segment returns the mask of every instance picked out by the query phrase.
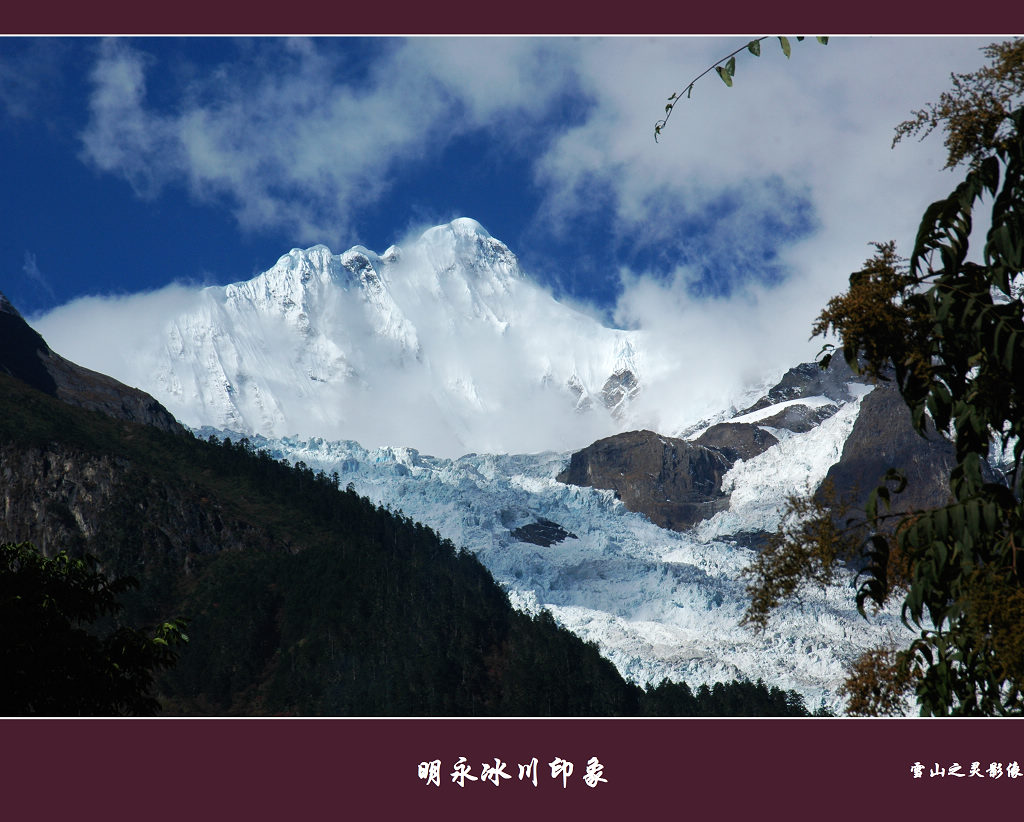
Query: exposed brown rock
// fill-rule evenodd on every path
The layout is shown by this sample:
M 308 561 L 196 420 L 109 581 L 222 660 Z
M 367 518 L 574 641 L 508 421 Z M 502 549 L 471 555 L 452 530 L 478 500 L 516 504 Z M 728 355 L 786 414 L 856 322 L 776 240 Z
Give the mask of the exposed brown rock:
M 717 449 L 732 463 L 738 460 L 747 460 L 765 451 L 779 441 L 772 433 L 760 429 L 759 424 L 724 422 L 710 427 L 693 441 L 697 444 Z
M 644 514 L 658 526 L 681 531 L 727 507 L 727 498 L 721 490 L 721 479 L 732 463 L 719 450 L 683 440 L 666 437 L 645 430 L 624 433 L 600 440 L 571 456 L 569 467 L 556 478 L 563 483 L 613 490 L 629 510 Z

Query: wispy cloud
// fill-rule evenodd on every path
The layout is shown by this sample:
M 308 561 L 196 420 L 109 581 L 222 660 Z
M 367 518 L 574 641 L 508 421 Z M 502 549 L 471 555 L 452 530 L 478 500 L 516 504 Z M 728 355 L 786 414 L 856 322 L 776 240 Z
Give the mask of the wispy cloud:
M 329 242 L 337 251 L 352 244 L 351 228 L 360 210 L 400 186 L 409 168 L 437 161 L 454 137 L 485 133 L 498 152 L 532 147 L 530 180 L 541 196 L 529 236 L 540 246 L 572 243 L 577 232 L 590 244 L 589 270 L 614 282 L 617 299 L 599 308 L 621 325 L 642 329 L 663 366 L 653 369 L 639 409 L 668 429 L 726 400 L 746 383 L 811 357 L 820 344 L 806 340 L 814 317 L 869 253 L 868 242 L 892 239 L 909 245 L 924 207 L 952 187 L 939 141 L 890 148 L 894 125 L 949 86 L 949 72 L 976 69 L 983 40 L 960 38 L 834 38 L 826 48 L 805 41 L 788 60 L 768 47 L 760 59 L 741 54 L 734 88 L 726 89 L 712 74 L 680 105 L 659 145 L 652 132 L 668 95 L 736 44 L 719 38 L 416 39 L 376 42 L 379 51 L 354 65 L 332 41 L 260 41 L 237 60 L 191 82 L 169 106 L 149 99 L 146 79 L 166 69 L 123 40 L 103 43 L 92 76 L 91 119 L 82 136 L 84 156 L 97 168 L 127 178 L 141 195 L 152 196 L 180 180 L 201 200 L 227 205 L 247 229 L 284 228 L 298 243 Z M 537 272 L 565 285 L 581 274 L 560 262 L 561 270 Z M 591 292 L 580 283 L 576 297 Z
M 57 91 L 63 84 L 63 69 L 68 50 L 66 42 L 60 39 L 5 38 L 0 56 L 0 124 L 5 116 L 15 120 L 24 120 L 35 117 L 49 118 L 55 113 L 51 104 Z
M 35 254 L 29 251 L 25 251 L 22 272 L 31 284 L 38 289 L 45 291 L 51 299 L 55 296 L 52 287 L 39 268 Z
M 146 76 L 165 69 L 125 41 L 113 40 L 103 43 L 92 76 L 91 119 L 82 137 L 85 158 L 100 169 L 126 177 L 140 194 L 152 195 L 166 185 L 183 179 L 196 197 L 227 203 L 243 227 L 254 229 L 273 227 L 291 232 L 297 242 L 342 242 L 349 237 L 353 215 L 389 190 L 402 164 L 433 159 L 451 139 L 468 130 L 501 126 L 507 135 L 513 123 L 526 124 L 551 104 L 552 96 L 564 90 L 559 72 L 547 73 L 561 55 L 540 40 L 454 41 L 424 40 L 381 42 L 380 53 L 354 83 L 346 78 L 345 52 L 330 41 L 260 41 L 259 52 L 194 81 L 173 110 L 160 110 L 146 98 Z
M 372 41 L 380 47 L 357 64 L 335 40 L 261 41 L 179 90 L 171 105 L 159 105 L 147 95 L 147 78 L 172 71 L 124 40 L 103 42 L 92 73 L 91 119 L 82 136 L 83 157 L 100 169 L 123 176 L 145 197 L 179 181 L 201 200 L 226 204 L 245 228 L 284 230 L 298 243 L 327 242 L 341 247 L 351 242 L 355 217 L 401 183 L 410 167 L 436 162 L 450 141 L 466 133 L 486 133 L 498 152 L 532 146 L 533 180 L 543 198 L 531 235 L 552 242 L 574 231 L 599 206 L 607 211 L 606 242 L 660 256 L 662 274 L 694 256 L 688 240 L 695 233 L 726 234 L 725 226 L 707 225 L 726 191 L 734 198 L 727 217 L 739 242 L 718 244 L 721 250 L 765 246 L 771 259 L 776 248 L 809 237 L 811 224 L 793 224 L 797 208 L 833 248 L 838 233 L 862 243 L 908 229 L 906 215 L 941 187 L 937 146 L 889 148 L 893 125 L 948 84 L 948 72 L 976 65 L 981 41 L 962 39 L 835 39 L 826 47 L 804 42 L 789 60 L 767 47 L 762 58 L 741 54 L 735 88 L 727 89 L 710 75 L 679 108 L 660 145 L 653 141 L 653 125 L 668 94 L 735 44 L 727 38 L 516 38 L 414 39 Z

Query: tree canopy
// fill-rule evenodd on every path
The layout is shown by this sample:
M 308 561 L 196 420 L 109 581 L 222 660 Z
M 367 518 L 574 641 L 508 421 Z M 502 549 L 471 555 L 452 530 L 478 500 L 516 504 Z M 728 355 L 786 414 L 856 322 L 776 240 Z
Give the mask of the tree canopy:
M 871 496 L 863 516 L 845 519 L 826 506 L 793 500 L 774 543 L 748 570 L 752 602 L 746 620 L 763 626 L 780 598 L 793 594 L 803 582 L 829 582 L 838 563 L 849 560 L 861 568 L 856 598 L 859 610 L 902 596 L 903 620 L 916 634 L 907 648 L 896 644 L 868 652 L 853 664 L 846 687 L 851 714 L 901 713 L 905 696 L 913 692 L 923 715 L 1003 715 L 1024 713 L 1024 556 L 1024 507 L 1021 502 L 1021 469 L 1024 456 L 1024 91 L 1024 39 L 989 45 L 984 51 L 989 63 L 974 73 L 952 75 L 952 89 L 897 127 L 895 141 L 942 130 L 948 154 L 947 168 L 966 170 L 960 184 L 924 212 L 909 258 L 900 257 L 893 242 L 879 243 L 862 269 L 850 275 L 848 291 L 831 299 L 813 328 L 813 335 L 836 334 L 843 357 L 855 371 L 894 383 L 910 410 L 913 424 L 920 433 L 937 432 L 955 445 L 956 463 L 950 475 L 951 499 L 943 506 L 896 516 L 889 513 L 889 502 L 907 483 L 895 465 Z M 969 260 L 976 212 L 988 209 L 989 226 L 978 258 Z M 821 363 L 826 365 L 836 348 L 826 344 Z
M 0 664 L 4 672 L 0 696 L 0 715 L 149 715 L 159 710 L 159 704 L 152 694 L 155 672 L 175 664 L 178 643 L 188 641 L 180 621 L 165 622 L 151 634 L 126 626 L 115 627 L 103 636 L 96 630 L 98 622 L 119 612 L 118 595 L 135 584 L 131 577 L 110 581 L 97 569 L 93 557 L 73 558 L 64 551 L 49 559 L 29 543 L 0 544 L 0 636 Z

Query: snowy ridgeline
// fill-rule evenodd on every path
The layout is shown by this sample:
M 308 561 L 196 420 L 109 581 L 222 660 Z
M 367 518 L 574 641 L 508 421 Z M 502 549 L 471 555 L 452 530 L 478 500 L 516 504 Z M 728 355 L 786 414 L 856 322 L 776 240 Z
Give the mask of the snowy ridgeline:
M 466 452 L 521 453 L 581 448 L 608 435 L 641 428 L 672 434 L 719 412 L 741 397 L 750 379 L 743 362 L 756 353 L 771 386 L 790 363 L 789 347 L 732 348 L 729 328 L 710 321 L 699 311 L 668 326 L 614 328 L 554 295 L 523 270 L 512 251 L 472 219 L 460 218 L 377 253 L 360 245 L 336 255 L 324 245 L 289 251 L 269 269 L 245 281 L 199 289 L 182 286 L 111 301 L 82 299 L 37 319 L 36 326 L 52 346 L 86 367 L 147 391 L 185 424 L 276 437 L 293 435 L 356 440 L 368 446 L 404 444 L 453 459 Z
M 102 324 L 89 315 L 73 317 L 77 338 L 64 340 L 70 320 L 56 315 L 40 323 L 44 333 L 86 365 L 146 390 L 184 423 L 273 436 L 296 433 L 306 436 L 351 437 L 371 444 L 392 443 L 398 431 L 405 442 L 453 457 L 468 450 L 464 443 L 494 451 L 537 450 L 611 434 L 638 388 L 638 334 L 610 328 L 558 301 L 521 271 L 515 255 L 473 220 L 463 218 L 429 230 L 405 248 L 392 246 L 381 255 L 358 245 L 338 255 L 321 245 L 284 254 L 273 267 L 248 281 L 198 290 L 169 303 L 157 326 L 125 331 L 125 317 L 114 310 Z M 417 397 L 417 414 L 408 415 L 406 397 Z M 103 342 L 92 351 L 81 339 Z
M 351 482 L 358 492 L 431 527 L 458 545 L 473 551 L 508 592 L 512 603 L 528 612 L 547 607 L 561 624 L 598 645 L 624 676 L 641 684 L 680 679 L 695 687 L 738 677 L 799 691 L 812 711 L 822 705 L 838 712 L 843 707 L 836 693 L 848 664 L 864 650 L 906 630 L 893 610 L 864 621 L 853 607 L 852 577 L 836 589 L 804 591 L 802 604 L 782 606 L 763 635 L 739 624 L 748 600 L 740 574 L 754 554 L 729 537 L 746 532 L 774 531 L 785 495 L 814 489 L 839 456 L 858 413 L 861 393 L 808 433 L 781 432 L 780 443 L 745 462 L 739 461 L 724 478 L 731 493 L 730 507 L 685 533 L 666 530 L 625 509 L 612 492 L 562 484 L 554 479 L 569 461 L 567 452 L 524 455 L 467 455 L 457 459 L 439 459 L 408 448 L 365 449 L 356 443 L 314 439 L 250 437 L 252 444 L 276 456 L 339 475 L 343 486 Z M 753 422 L 780 410 L 781 405 L 740 420 Z M 549 538 L 524 542 L 524 535 L 544 532 Z M 205 428 L 198 435 L 238 436 Z M 813 405 L 819 398 L 803 398 L 802 404 Z

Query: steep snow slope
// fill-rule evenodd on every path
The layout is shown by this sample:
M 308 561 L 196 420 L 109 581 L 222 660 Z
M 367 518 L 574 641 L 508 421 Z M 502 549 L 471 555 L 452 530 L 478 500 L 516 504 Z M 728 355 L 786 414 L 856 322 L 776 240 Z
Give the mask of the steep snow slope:
M 337 470 L 342 485 L 352 482 L 357 491 L 431 526 L 456 544 L 472 550 L 508 590 L 514 603 L 527 610 L 548 607 L 559 621 L 586 639 L 594 640 L 624 675 L 642 684 L 667 678 L 697 684 L 741 677 L 799 690 L 811 706 L 841 707 L 835 690 L 844 678 L 844 665 L 888 634 L 904 630 L 895 613 L 881 614 L 869 624 L 856 613 L 849 588 L 805 591 L 802 607 L 788 605 L 780 609 L 763 636 L 738 624 L 748 601 L 740 575 L 754 554 L 730 537 L 744 531 L 774 529 L 786 493 L 814 487 L 838 458 L 859 408 L 859 396 L 808 433 L 788 433 L 780 443 L 748 461 L 737 463 L 725 478 L 732 492 L 729 510 L 683 534 L 665 530 L 626 510 L 611 492 L 560 484 L 554 478 L 567 465 L 569 454 L 499 455 L 470 454 L 454 460 L 428 456 L 409 448 L 364 449 L 355 442 L 332 442 L 319 438 L 253 439 L 253 445 L 330 473 Z M 563 540 L 546 546 L 521 540 L 537 522 L 545 533 L 565 536 Z M 801 401 L 812 406 L 826 399 L 811 397 Z M 781 403 L 763 417 L 782 409 Z
M 527 450 L 571 447 L 615 430 L 641 380 L 643 367 L 638 333 L 611 329 L 558 302 L 521 272 L 514 254 L 473 220 L 463 218 L 427 231 L 407 248 L 392 247 L 380 255 L 360 246 L 336 255 L 323 245 L 289 251 L 269 270 L 248 281 L 198 291 L 188 307 L 168 317 L 164 326 L 123 350 L 114 375 L 151 392 L 184 422 L 272 436 L 299 435 L 356 439 L 371 444 L 402 442 L 454 457 L 470 449 L 507 450 L 512 443 Z

